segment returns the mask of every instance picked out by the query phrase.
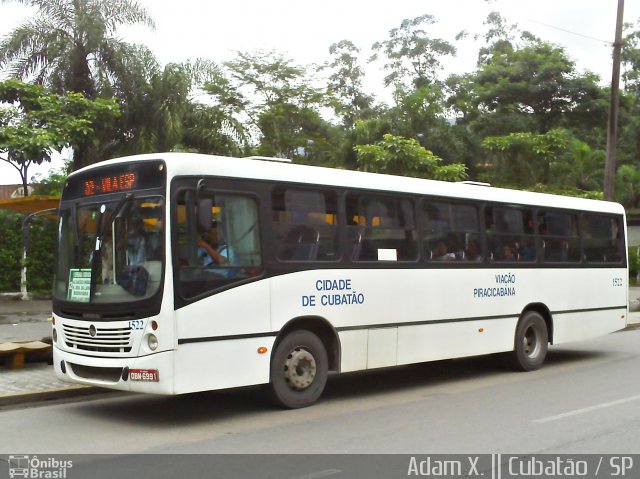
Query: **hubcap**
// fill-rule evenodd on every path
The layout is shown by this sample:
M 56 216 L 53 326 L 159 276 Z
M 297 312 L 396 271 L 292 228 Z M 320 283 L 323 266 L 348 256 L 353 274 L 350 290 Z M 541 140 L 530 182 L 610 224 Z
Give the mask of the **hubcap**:
M 285 378 L 289 385 L 292 389 L 301 391 L 309 387 L 314 381 L 316 374 L 316 361 L 312 354 L 308 351 L 299 347 L 294 350 L 290 353 L 284 366 Z
M 527 329 L 523 338 L 523 349 L 526 355 L 530 358 L 536 358 L 540 352 L 541 346 L 541 333 L 538 328 L 532 326 Z

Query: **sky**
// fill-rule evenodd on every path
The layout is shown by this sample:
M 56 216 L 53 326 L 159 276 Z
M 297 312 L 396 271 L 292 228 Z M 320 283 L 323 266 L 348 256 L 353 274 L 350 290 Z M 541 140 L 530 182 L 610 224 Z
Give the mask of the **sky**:
M 329 59 L 328 49 L 331 44 L 344 39 L 350 40 L 363 51 L 363 61 L 370 55 L 370 47 L 374 42 L 385 40 L 390 29 L 398 27 L 402 20 L 426 14 L 434 15 L 437 23 L 428 29 L 431 35 L 454 43 L 458 50 L 457 56 L 444 62 L 443 78 L 453 73 L 473 72 L 481 40 L 475 41 L 473 36 L 485 32 L 483 22 L 491 11 L 499 11 L 509 24 L 516 23 L 520 29 L 529 31 L 545 40 L 563 47 L 580 71 L 589 70 L 600 75 L 602 85 L 610 84 L 611 74 L 611 44 L 614 38 L 618 0 L 472 0 L 403 0 L 362 2 L 354 0 L 325 0 L 321 2 L 302 2 L 298 0 L 236 0 L 228 3 L 215 0 L 138 0 L 148 10 L 156 25 L 155 31 L 145 27 L 121 29 L 118 33 L 126 41 L 143 44 L 150 48 L 162 64 L 203 58 L 219 62 L 231 60 L 237 51 L 274 50 L 303 65 L 320 64 Z M 0 36 L 4 36 L 30 16 L 35 11 L 18 3 L 0 3 Z M 380 64 L 370 64 L 366 66 L 368 91 L 383 98 Z M 0 161 L 0 184 L 20 183 L 20 176 L 14 168 Z M 626 0 L 624 22 L 636 23 L 640 17 L 640 1 Z M 29 176 L 46 173 L 51 167 L 58 168 L 63 164 L 59 158 L 51 164 L 30 167 Z M 466 40 L 455 43 L 455 37 L 462 29 L 469 33 Z

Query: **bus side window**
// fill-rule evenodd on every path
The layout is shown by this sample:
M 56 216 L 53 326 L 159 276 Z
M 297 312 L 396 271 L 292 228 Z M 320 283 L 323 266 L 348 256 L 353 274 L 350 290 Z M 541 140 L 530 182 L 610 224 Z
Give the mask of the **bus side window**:
M 277 247 L 276 256 L 280 261 L 330 261 L 339 259 L 337 209 L 337 195 L 333 192 L 287 188 L 278 188 L 273 191 L 272 198 L 272 214 Z
M 554 263 L 574 263 L 580 261 L 580 244 L 578 234 L 577 215 L 563 212 L 540 210 L 537 215 L 538 232 L 540 244 L 541 258 L 543 262 Z
M 184 190 L 178 197 L 177 211 L 175 255 L 179 274 L 177 280 L 180 293 L 186 299 L 259 275 L 262 269 L 262 254 L 260 240 L 257 203 L 254 198 L 239 194 L 228 194 L 202 193 L 200 196 L 211 201 L 200 201 L 200 209 L 206 204 L 207 211 L 197 211 L 195 196 L 192 190 Z M 209 214 L 209 231 L 203 231 L 198 224 Z
M 423 233 L 423 243 L 428 261 L 467 261 L 480 262 L 484 259 L 480 248 L 479 229 L 479 220 L 477 206 L 469 204 L 449 203 L 437 201 L 425 201 L 422 205 L 423 223 L 426 229 Z
M 623 259 L 621 229 L 620 222 L 618 218 L 602 215 L 589 215 L 585 214 L 582 218 L 583 244 L 584 249 L 583 253 L 586 261 L 594 263 L 619 263 Z
M 485 218 L 487 230 L 487 241 L 490 260 L 496 262 L 532 262 L 536 260 L 536 254 L 533 217 L 533 213 L 530 209 L 510 206 L 490 206 L 485 209 Z
M 411 200 L 402 198 L 362 196 L 353 194 L 349 194 L 346 201 L 347 221 L 347 242 L 349 249 L 350 259 L 356 261 L 411 261 L 417 259 L 417 234 L 415 226 L 414 206 Z

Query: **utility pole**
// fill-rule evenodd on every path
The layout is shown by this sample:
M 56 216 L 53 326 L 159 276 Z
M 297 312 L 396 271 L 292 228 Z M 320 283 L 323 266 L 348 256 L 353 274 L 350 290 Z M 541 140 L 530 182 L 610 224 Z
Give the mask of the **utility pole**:
M 606 157 L 605 164 L 604 187 L 604 199 L 608 201 L 614 201 L 616 164 L 616 150 L 618 119 L 619 87 L 622 39 L 624 0 L 618 0 L 617 19 L 613 52 L 613 62 L 609 116 Z

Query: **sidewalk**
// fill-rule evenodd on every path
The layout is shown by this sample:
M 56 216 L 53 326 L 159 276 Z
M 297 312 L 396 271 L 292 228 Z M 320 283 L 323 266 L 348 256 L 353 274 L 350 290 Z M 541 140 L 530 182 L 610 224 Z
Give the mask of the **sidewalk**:
M 38 362 L 27 362 L 22 369 L 9 369 L 5 366 L 0 366 L 0 406 L 98 393 L 107 391 L 106 389 L 71 384 L 60 381 L 55 378 L 52 368 L 45 360 Z M 51 324 L 49 320 L 51 313 L 51 302 L 47 300 L 32 300 L 24 301 L 0 296 L 0 343 L 11 342 L 22 342 L 46 339 L 50 342 L 51 332 Z M 630 329 L 640 327 L 640 287 L 630 288 L 629 298 L 631 310 L 628 317 L 628 322 Z
M 101 389 L 65 383 L 56 379 L 51 366 L 41 359 L 37 362 L 30 362 L 27 355 L 27 361 L 22 369 L 10 369 L 6 366 L 0 366 L 0 406 L 43 400 L 47 400 L 99 391 Z M 0 296 L 0 343 L 14 342 L 24 342 L 44 340 L 50 343 L 51 333 L 51 300 L 30 300 L 24 301 L 6 296 Z

